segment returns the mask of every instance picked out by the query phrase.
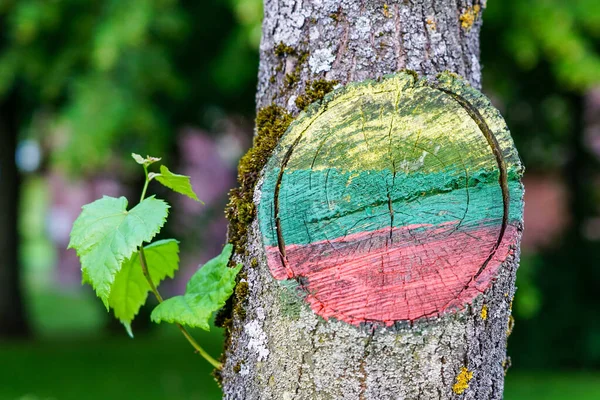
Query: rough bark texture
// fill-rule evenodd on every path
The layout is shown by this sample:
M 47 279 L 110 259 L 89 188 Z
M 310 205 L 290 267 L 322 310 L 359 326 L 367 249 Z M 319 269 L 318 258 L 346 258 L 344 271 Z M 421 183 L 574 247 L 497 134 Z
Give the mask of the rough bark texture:
M 294 296 L 292 291 L 273 278 L 268 266 L 257 219 L 249 227 L 244 253 L 236 256 L 236 261 L 243 262 L 248 294 L 237 299 L 244 312 L 235 313 L 222 374 L 225 399 L 501 399 L 506 365 L 506 341 L 511 328 L 510 306 L 515 291 L 514 282 L 518 263 L 521 228 L 519 223 L 514 253 L 501 264 L 496 281 L 465 310 L 442 317 L 399 323 L 387 327 L 375 324 L 353 325 L 332 319 L 326 321 L 311 310 L 305 301 Z M 410 68 L 426 78 L 446 70 L 457 73 L 479 89 L 481 79 L 478 57 L 481 4 L 477 1 L 447 0 L 420 0 L 391 2 L 346 0 L 266 0 L 257 101 L 259 109 L 274 104 L 284 107 L 294 115 L 299 111 L 296 101 L 315 80 L 335 80 L 342 84 L 377 77 Z M 260 203 L 262 180 L 254 191 L 254 204 Z

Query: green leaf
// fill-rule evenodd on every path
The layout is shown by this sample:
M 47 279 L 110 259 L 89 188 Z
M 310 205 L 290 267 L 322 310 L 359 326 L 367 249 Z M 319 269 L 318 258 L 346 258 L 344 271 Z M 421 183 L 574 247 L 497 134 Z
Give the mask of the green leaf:
M 119 271 L 123 262 L 133 254 L 142 243 L 148 242 L 157 234 L 164 224 L 167 218 L 169 205 L 163 201 L 150 196 L 128 212 L 126 197 L 115 198 L 106 196 L 83 207 L 82 212 L 75 222 L 72 229 L 68 248 L 74 248 L 77 252 L 81 262 L 84 281 L 90 283 L 107 308 L 109 307 L 108 301 L 112 285 L 116 275 Z
M 143 273 L 138 251 L 123 263 L 120 271 L 116 274 L 109 298 L 109 305 L 113 309 L 115 317 L 120 320 L 132 338 L 131 322 L 137 314 L 140 308 L 146 301 L 150 287 Z M 143 248 L 149 274 L 156 287 L 167 277 L 173 278 L 174 272 L 179 268 L 179 251 L 178 240 L 169 239 L 155 242 Z
M 209 321 L 213 313 L 223 307 L 227 299 L 232 295 L 235 284 L 235 278 L 242 267 L 240 263 L 234 268 L 229 268 L 227 265 L 232 253 L 232 244 L 227 244 L 221 254 L 209 261 L 193 275 L 187 285 L 185 294 L 168 299 L 156 307 L 151 314 L 152 321 L 159 323 L 163 321 L 201 328 L 209 331 Z
M 182 194 L 196 201 L 200 201 L 194 191 L 191 185 L 189 176 L 175 174 L 170 171 L 165 165 L 161 165 L 160 170 L 160 174 L 154 175 L 155 179 L 159 181 L 163 185 L 167 187 L 178 193 Z

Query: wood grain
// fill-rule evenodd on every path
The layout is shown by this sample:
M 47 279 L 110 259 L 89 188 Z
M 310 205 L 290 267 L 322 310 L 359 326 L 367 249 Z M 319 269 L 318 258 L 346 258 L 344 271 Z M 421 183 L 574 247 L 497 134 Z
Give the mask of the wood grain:
M 412 74 L 402 73 L 380 80 L 346 85 L 300 115 L 287 131 L 266 168 L 258 212 L 260 228 L 271 273 L 278 280 L 296 280 L 312 310 L 325 319 L 333 318 L 357 325 L 366 322 L 378 322 L 389 326 L 398 321 L 410 321 L 463 309 L 490 286 L 500 266 L 511 253 L 515 243 L 517 225 L 522 218 L 522 166 L 502 117 L 482 94 L 454 76 L 444 73 L 434 82 L 415 80 Z

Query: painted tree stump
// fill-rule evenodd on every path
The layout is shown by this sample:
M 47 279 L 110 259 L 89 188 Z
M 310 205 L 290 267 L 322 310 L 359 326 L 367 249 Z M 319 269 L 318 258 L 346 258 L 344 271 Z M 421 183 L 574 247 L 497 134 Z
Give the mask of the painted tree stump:
M 518 225 L 522 219 L 522 166 L 505 123 L 499 113 L 481 93 L 451 75 L 442 74 L 435 83 L 415 79 L 412 74 L 403 73 L 380 80 L 352 84 L 335 91 L 300 115 L 285 133 L 265 169 L 259 207 L 259 224 L 271 275 L 278 280 L 296 280 L 313 312 L 326 319 L 333 318 L 355 325 L 368 322 L 391 325 L 398 321 L 410 321 L 462 310 L 490 286 L 500 266 L 514 249 Z

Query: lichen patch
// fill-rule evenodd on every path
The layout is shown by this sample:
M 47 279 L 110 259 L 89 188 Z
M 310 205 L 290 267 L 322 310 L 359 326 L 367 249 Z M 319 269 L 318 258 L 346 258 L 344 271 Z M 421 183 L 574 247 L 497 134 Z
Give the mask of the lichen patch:
M 466 367 L 462 367 L 460 373 L 456 377 L 456 383 L 454 384 L 452 389 L 454 393 L 459 394 L 459 395 L 464 393 L 467 388 L 468 390 L 470 380 L 473 378 L 473 372 L 468 370 Z
M 317 74 L 321 72 L 327 72 L 331 70 L 332 63 L 335 59 L 332 49 L 328 48 L 317 49 L 310 57 L 309 60 L 309 66 L 313 74 Z
M 479 5 L 475 5 L 467 8 L 465 12 L 460 15 L 459 20 L 463 29 L 468 30 L 472 27 L 475 21 L 481 10 L 481 8 Z

